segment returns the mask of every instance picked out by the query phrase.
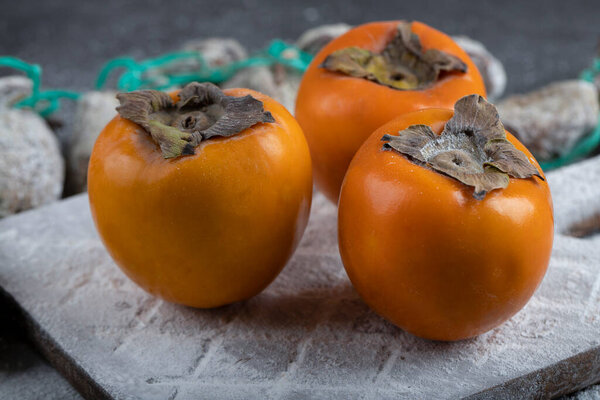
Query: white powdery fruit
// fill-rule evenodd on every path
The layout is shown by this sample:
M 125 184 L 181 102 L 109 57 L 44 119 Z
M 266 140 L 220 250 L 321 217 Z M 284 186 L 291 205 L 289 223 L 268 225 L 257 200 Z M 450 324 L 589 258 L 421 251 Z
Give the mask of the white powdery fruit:
M 326 45 L 331 41 L 345 33 L 353 27 L 344 23 L 339 23 L 337 24 L 323 25 L 307 30 L 300 36 L 296 42 L 296 46 L 306 52 L 315 55 Z
M 87 178 L 87 168 L 92 150 L 97 137 L 104 128 L 117 114 L 115 110 L 119 103 L 116 97 L 116 92 L 110 91 L 94 91 L 83 94 L 78 101 L 73 124 L 73 129 L 68 151 L 69 185 L 70 192 L 78 193 L 86 190 Z
M 280 65 L 276 65 L 270 68 L 262 66 L 254 67 L 250 67 L 240 71 L 222 85 L 224 89 L 243 87 L 258 91 L 276 100 L 284 106 L 292 114 L 294 110 L 296 95 L 301 78 L 301 74 L 297 72 Z
M 507 77 L 505 70 L 501 62 L 487 50 L 483 44 L 466 36 L 456 36 L 451 37 L 471 58 L 479 70 L 485 85 L 488 99 L 494 101 L 501 97 L 506 87 Z
M 183 51 L 197 52 L 202 55 L 203 60 L 211 67 L 217 67 L 227 65 L 233 62 L 240 61 L 248 57 L 246 49 L 236 39 L 230 38 L 211 37 L 213 38 L 197 39 L 191 40 L 184 44 Z
M 60 151 L 58 141 L 43 119 L 32 111 L 6 108 L 0 108 L 0 218 L 49 203 L 60 198 L 63 189 L 64 173 L 64 164 Z
M 496 105 L 501 118 L 507 130 L 515 135 L 539 160 L 548 160 L 569 152 L 579 140 L 591 132 L 598 122 L 599 107 L 597 91 L 594 84 L 580 80 L 568 80 L 554 83 L 532 92 L 520 95 L 511 96 Z
M 30 95 L 33 87 L 33 83 L 29 78 L 22 76 L 8 76 L 0 78 L 0 109 L 10 108 L 16 103 Z

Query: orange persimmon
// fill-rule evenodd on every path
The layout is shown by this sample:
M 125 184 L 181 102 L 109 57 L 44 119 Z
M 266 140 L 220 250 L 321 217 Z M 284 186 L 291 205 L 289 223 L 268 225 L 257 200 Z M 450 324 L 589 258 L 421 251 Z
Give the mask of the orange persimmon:
M 353 155 L 374 130 L 395 117 L 419 109 L 436 107 L 449 109 L 461 97 L 472 93 L 485 95 L 484 83 L 476 67 L 469 57 L 449 36 L 420 22 L 389 21 L 370 23 L 354 28 L 331 42 L 318 53 L 303 76 L 297 97 L 295 115 L 305 134 L 311 151 L 315 181 L 319 189 L 332 201 L 337 203 L 340 187 L 345 173 Z
M 116 263 L 129 277 L 147 291 L 169 301 L 202 308 L 218 306 L 249 298 L 264 289 L 279 273 L 293 252 L 305 229 L 310 211 L 312 188 L 311 164 L 309 150 L 300 127 L 285 108 L 269 97 L 249 89 L 231 89 L 221 92 L 215 85 L 192 83 L 175 95 L 154 91 L 141 91 L 118 95 L 121 101 L 120 114 L 107 125 L 98 138 L 89 162 L 88 187 L 92 215 L 101 238 Z
M 339 246 L 344 266 L 351 281 L 364 301 L 379 314 L 403 329 L 421 337 L 438 340 L 457 340 L 481 334 L 501 324 L 524 306 L 540 283 L 548 266 L 553 242 L 553 211 L 550 191 L 539 166 L 529 151 L 502 126 L 495 108 L 478 96 L 467 96 L 456 103 L 455 110 L 429 109 L 406 114 L 383 125 L 363 144 L 350 165 L 342 186 L 339 203 Z

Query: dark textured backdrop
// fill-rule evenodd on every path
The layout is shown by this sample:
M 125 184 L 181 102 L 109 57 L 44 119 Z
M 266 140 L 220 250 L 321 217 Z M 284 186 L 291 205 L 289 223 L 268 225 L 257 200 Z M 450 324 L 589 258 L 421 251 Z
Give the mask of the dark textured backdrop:
M 573 78 L 590 63 L 600 38 L 600 0 L 560 1 L 529 0 L 503 1 L 458 1 L 406 0 L 361 2 L 348 0 L 324 1 L 247 0 L 238 2 L 229 0 L 199 1 L 134 1 L 112 0 L 97 1 L 75 0 L 0 0 L 0 55 L 13 55 L 44 66 L 43 80 L 45 88 L 64 88 L 78 90 L 92 89 L 97 73 L 105 61 L 111 58 L 126 55 L 143 58 L 174 50 L 188 39 L 211 36 L 229 36 L 237 38 L 252 51 L 276 37 L 292 41 L 308 28 L 327 23 L 346 22 L 352 24 L 385 19 L 420 20 L 450 34 L 464 34 L 482 41 L 505 65 L 508 75 L 508 93 L 523 92 L 554 80 Z M 28 384 L 34 392 L 47 398 L 73 399 L 79 397 L 30 350 L 20 336 L 17 322 L 0 300 L 0 378 L 10 380 L 0 387 L 0 399 L 12 390 Z M 10 72 L 0 68 L 0 75 Z
M 208 36 L 231 36 L 237 38 L 250 49 L 260 48 L 272 38 L 294 39 L 309 27 L 342 21 L 352 24 L 385 19 L 420 20 L 450 34 L 464 34 L 479 39 L 505 64 L 508 75 L 508 93 L 523 92 L 550 81 L 575 77 L 591 60 L 600 36 L 600 0 L 562 1 L 533 0 L 501 1 L 434 1 L 428 0 L 396 1 L 315 1 L 257 0 L 233 1 L 229 0 L 201 1 L 134 1 L 112 0 L 97 1 L 73 0 L 0 0 L 0 54 L 16 55 L 28 61 L 40 63 L 44 68 L 46 87 L 62 87 L 80 90 L 91 87 L 99 69 L 107 59 L 127 54 L 140 59 L 176 49 L 187 39 Z

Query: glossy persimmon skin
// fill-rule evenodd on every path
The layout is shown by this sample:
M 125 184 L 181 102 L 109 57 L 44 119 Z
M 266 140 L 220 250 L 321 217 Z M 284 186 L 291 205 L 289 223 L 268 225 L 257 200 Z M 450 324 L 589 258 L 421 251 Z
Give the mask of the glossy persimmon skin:
M 542 280 L 550 260 L 553 238 L 553 211 L 550 191 L 546 182 L 536 177 L 525 179 L 510 178 L 508 188 L 490 191 L 483 200 L 473 199 L 473 188 L 445 175 L 415 164 L 396 151 L 383 151 L 381 139 L 384 134 L 394 134 L 414 124 L 428 124 L 439 135 L 445 123 L 453 114 L 451 110 L 431 109 L 407 114 L 386 124 L 374 132 L 357 153 L 349 168 L 342 187 L 339 204 L 339 248 L 348 276 L 364 301 L 379 314 L 408 332 L 427 339 L 450 341 L 472 337 L 496 327 L 520 310 L 530 298 Z M 529 151 L 508 132 L 508 140 L 525 153 L 541 174 L 541 169 Z
M 396 90 L 365 79 L 352 77 L 336 72 L 332 72 L 320 67 L 325 58 L 335 51 L 354 46 L 380 53 L 397 32 L 398 21 L 371 23 L 356 27 L 331 42 L 318 53 L 304 74 L 297 97 L 295 115 L 305 134 L 310 148 L 313 164 L 314 179 L 318 187 L 332 202 L 337 203 L 342 180 L 353 155 L 374 130 L 390 120 L 403 114 L 425 108 L 452 108 L 455 102 L 465 95 L 474 94 L 486 95 L 484 83 L 476 67 L 466 53 L 448 36 L 420 22 L 412 22 L 412 31 L 418 35 L 424 50 L 435 48 L 456 56 L 466 63 L 468 69 L 466 73 L 454 73 L 448 74 L 428 88 L 420 90 Z
M 164 159 L 159 148 L 141 127 L 118 116 L 108 124 L 97 140 L 90 159 L 88 174 L 88 189 L 92 215 L 101 238 L 114 260 L 127 275 L 145 290 L 168 301 L 203 308 L 214 307 L 249 298 L 263 290 L 279 273 L 295 249 L 307 224 L 312 196 L 311 162 L 308 147 L 300 127 L 283 106 L 265 95 L 246 89 L 225 90 L 227 95 L 240 97 L 249 94 L 263 102 L 265 110 L 270 111 L 277 122 L 257 124 L 232 137 L 207 139 L 197 147 L 194 155 Z

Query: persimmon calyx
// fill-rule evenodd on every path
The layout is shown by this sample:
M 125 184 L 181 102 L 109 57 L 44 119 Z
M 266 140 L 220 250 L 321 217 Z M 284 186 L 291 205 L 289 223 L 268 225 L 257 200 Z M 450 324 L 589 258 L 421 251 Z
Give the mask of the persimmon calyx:
M 442 72 L 451 72 L 466 73 L 467 65 L 458 57 L 436 49 L 423 50 L 418 36 L 411 31 L 411 23 L 405 22 L 399 22 L 397 34 L 386 46 L 381 53 L 376 53 L 357 47 L 349 47 L 334 52 L 326 57 L 321 67 L 333 72 L 339 72 L 354 77 L 363 78 L 399 90 L 417 90 L 426 88 L 437 82 Z
M 516 178 L 529 178 L 535 175 L 543 179 L 537 169 L 528 159 L 526 155 L 507 140 L 504 127 L 494 106 L 479 95 L 468 95 L 458 100 L 454 107 L 454 115 L 445 125 L 444 129 L 440 135 L 435 134 L 428 125 L 412 125 L 395 135 L 384 135 L 381 140 L 386 142 L 383 146 L 383 150 L 393 150 L 404 155 L 417 164 L 427 167 L 456 179 L 464 184 L 474 187 L 473 197 L 481 201 L 489 191 L 507 187 L 509 183 L 509 176 Z
M 121 116 L 143 127 L 159 146 L 165 159 L 194 154 L 195 148 L 201 141 L 216 136 L 227 137 L 232 136 L 258 123 L 276 122 L 270 112 L 264 110 L 264 104 L 250 95 L 242 97 L 226 96 L 216 85 L 207 82 L 203 83 L 193 82 L 184 87 L 178 94 L 179 100 L 175 103 L 167 93 L 155 90 L 141 90 L 117 95 L 120 105 L 117 110 Z

